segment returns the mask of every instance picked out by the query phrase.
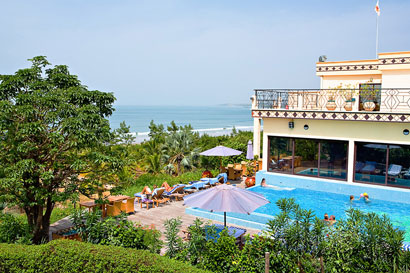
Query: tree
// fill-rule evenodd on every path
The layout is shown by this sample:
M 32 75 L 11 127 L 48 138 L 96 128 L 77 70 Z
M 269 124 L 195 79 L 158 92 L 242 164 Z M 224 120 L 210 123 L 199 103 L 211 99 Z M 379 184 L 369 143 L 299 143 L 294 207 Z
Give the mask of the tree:
M 32 241 L 37 244 L 48 239 L 50 216 L 56 202 L 67 200 L 74 195 L 82 182 L 78 180 L 78 173 L 87 168 L 88 161 L 101 158 L 95 153 L 112 140 L 112 135 L 107 118 L 113 111 L 112 105 L 115 99 L 112 93 L 108 93 L 97 91 L 91 91 L 79 81 L 76 75 L 71 75 L 66 65 L 57 65 L 51 68 L 49 63 L 44 56 L 39 56 L 30 60 L 32 64 L 31 68 L 21 69 L 11 75 L 0 75 L 0 167 L 3 171 L 0 175 L 0 193 L 6 200 L 23 208 L 27 216 L 28 223 L 32 231 Z
M 195 146 L 194 140 L 195 136 L 191 131 L 187 129 L 172 133 L 165 139 L 165 143 L 163 145 L 163 159 L 168 164 L 164 167 L 168 172 L 173 173 L 180 175 L 184 169 L 192 169 L 195 163 L 199 158 L 199 148 Z

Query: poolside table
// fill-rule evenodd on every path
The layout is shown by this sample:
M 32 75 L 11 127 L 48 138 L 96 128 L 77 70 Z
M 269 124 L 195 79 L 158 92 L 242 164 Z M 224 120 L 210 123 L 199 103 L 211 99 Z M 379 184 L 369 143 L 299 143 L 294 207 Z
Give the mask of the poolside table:
M 112 203 L 116 201 L 121 201 L 126 200 L 131 197 L 124 195 L 117 195 L 115 196 L 110 196 L 106 199 L 111 203 Z
M 80 208 L 83 207 L 89 208 L 88 209 L 90 213 L 91 211 L 91 210 L 100 205 L 98 204 L 97 204 L 93 201 L 83 201 L 85 202 L 80 202 L 79 204 Z

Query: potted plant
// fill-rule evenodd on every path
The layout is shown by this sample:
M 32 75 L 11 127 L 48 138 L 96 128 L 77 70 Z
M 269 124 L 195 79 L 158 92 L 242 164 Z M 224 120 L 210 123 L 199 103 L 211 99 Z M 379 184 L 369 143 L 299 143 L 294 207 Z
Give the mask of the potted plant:
M 342 87 L 340 86 L 337 87 L 332 89 L 331 88 L 328 92 L 328 100 L 326 104 L 326 109 L 332 111 L 336 109 L 335 96 L 340 89 Z
M 349 85 L 348 84 L 344 90 L 343 90 L 342 94 L 345 100 L 345 102 L 344 109 L 347 111 L 352 111 L 353 107 L 353 103 L 355 102 L 355 98 L 354 97 L 356 94 L 356 90 Z
M 367 111 L 373 111 L 376 107 L 377 100 L 377 96 L 379 92 L 379 90 L 372 87 L 372 86 L 365 84 L 361 86 L 360 91 L 360 95 L 364 110 Z
M 255 164 L 254 166 L 253 162 L 248 162 L 246 166 L 247 170 L 247 177 L 245 181 L 245 183 L 246 187 L 250 187 L 255 185 Z

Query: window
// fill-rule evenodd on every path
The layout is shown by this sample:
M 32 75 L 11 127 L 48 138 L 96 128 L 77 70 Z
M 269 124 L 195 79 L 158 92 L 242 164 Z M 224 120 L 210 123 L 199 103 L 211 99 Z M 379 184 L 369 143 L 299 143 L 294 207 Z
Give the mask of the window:
M 337 141 L 320 141 L 320 176 L 331 178 L 341 179 L 346 180 L 347 178 L 347 156 L 348 146 L 347 142 Z
M 388 160 L 389 165 L 387 173 L 387 184 L 393 186 L 410 187 L 410 146 L 404 145 L 389 145 L 389 149 Z
M 386 158 L 387 145 L 383 144 L 369 143 L 356 143 L 356 151 L 355 174 L 355 181 L 360 181 L 370 183 L 381 184 L 385 184 Z
M 295 145 L 294 168 L 294 174 L 310 175 L 317 176 L 318 174 L 318 141 L 310 139 L 295 139 Z
M 292 157 L 293 143 L 291 138 L 277 137 L 269 137 L 269 155 L 268 170 L 271 171 L 286 173 L 292 173 Z
M 410 187 L 410 146 L 406 145 L 385 144 L 373 143 L 356 143 L 355 181 L 401 187 Z
M 348 143 L 344 141 L 323 140 L 279 137 L 269 137 L 269 158 L 268 171 L 310 176 L 346 180 L 347 178 L 347 159 Z

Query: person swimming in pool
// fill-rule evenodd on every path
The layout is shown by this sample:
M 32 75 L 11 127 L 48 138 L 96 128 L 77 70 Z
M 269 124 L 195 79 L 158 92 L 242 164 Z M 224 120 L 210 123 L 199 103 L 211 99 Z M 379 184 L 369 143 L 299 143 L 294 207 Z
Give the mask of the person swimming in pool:
M 271 188 L 272 189 L 280 191 L 285 190 L 289 191 L 294 190 L 294 188 L 286 187 L 281 187 L 273 185 L 268 185 L 266 182 L 265 178 L 264 177 L 261 181 L 261 187 Z
M 350 203 L 353 203 L 354 199 L 354 196 L 352 195 L 350 195 Z
M 369 195 L 365 192 L 366 193 L 362 193 L 360 196 L 359 200 L 362 198 L 364 198 L 364 200 L 366 203 L 370 202 Z

